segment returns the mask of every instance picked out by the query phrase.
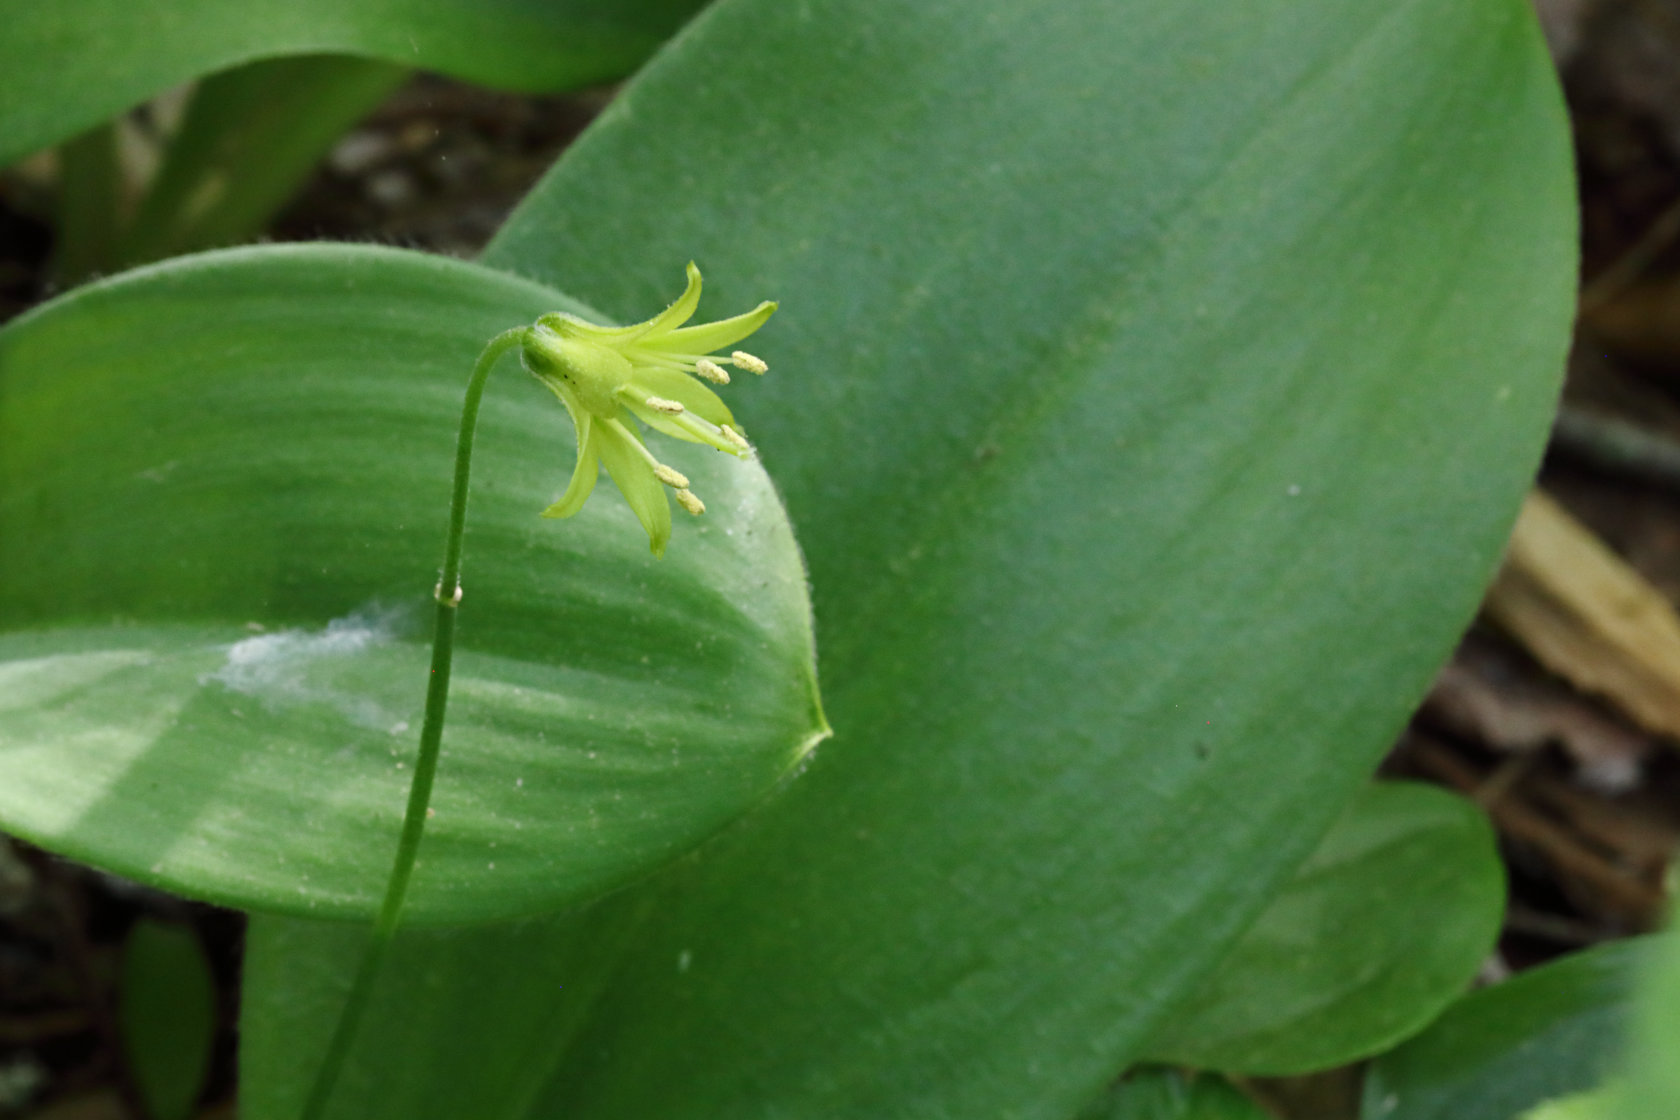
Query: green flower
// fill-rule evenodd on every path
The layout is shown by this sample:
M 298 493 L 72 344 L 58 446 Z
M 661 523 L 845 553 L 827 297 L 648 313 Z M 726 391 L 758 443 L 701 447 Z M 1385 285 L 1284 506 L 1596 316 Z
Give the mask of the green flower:
M 521 351 L 526 368 L 557 395 L 570 413 L 577 432 L 578 458 L 568 489 L 542 516 L 564 518 L 579 512 L 592 490 L 603 464 L 648 534 L 653 554 L 661 555 L 671 535 L 671 514 L 665 489 L 674 491 L 677 502 L 690 514 L 704 513 L 704 504 L 690 491 L 687 477 L 658 461 L 644 444 L 636 420 L 677 439 L 701 443 L 742 458 L 751 457 L 751 448 L 725 403 L 695 377 L 721 385 L 730 381 L 725 365 L 762 375 L 768 369 L 763 361 L 738 349 L 727 357 L 714 353 L 746 338 L 764 324 L 778 305 L 767 301 L 748 313 L 716 322 L 682 327 L 698 308 L 702 276 L 693 262 L 687 265 L 687 289 L 668 309 L 653 318 L 630 327 L 607 328 L 561 313 L 544 314 L 526 334 Z

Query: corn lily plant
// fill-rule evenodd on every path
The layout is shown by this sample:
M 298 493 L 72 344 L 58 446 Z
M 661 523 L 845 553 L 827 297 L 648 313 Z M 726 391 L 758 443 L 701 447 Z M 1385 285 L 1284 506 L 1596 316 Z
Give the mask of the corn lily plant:
M 1500 870 L 1477 810 L 1441 791 L 1369 785 L 1374 768 L 1477 604 L 1547 435 L 1572 308 L 1574 234 L 1568 133 L 1554 74 L 1526 3 L 1268 1 L 1257 5 L 719 0 L 670 37 L 515 210 L 476 262 L 356 245 L 258 246 L 177 258 L 68 291 L 0 330 L 0 825 L 37 844 L 162 888 L 250 912 L 241 1007 L 241 1116 L 596 1118 L 1024 1116 L 1254 1115 L 1233 1077 L 1314 1070 L 1385 1054 L 1367 1117 L 1396 1117 L 1449 1067 L 1404 1053 L 1468 984 L 1499 926 Z M 21 11 L 0 34 L 8 154 L 67 139 L 166 84 L 262 54 L 328 49 L 527 88 L 589 40 L 628 69 L 665 34 L 615 40 L 583 7 L 404 1 L 243 9 L 178 0 L 182 41 L 122 33 L 157 8 L 80 0 Z M 449 718 L 405 906 L 350 1043 L 331 1042 L 389 878 L 428 673 L 425 613 L 460 610 Z M 521 322 L 508 344 L 534 376 L 485 395 L 465 540 L 474 574 L 460 601 L 435 562 L 463 380 L 485 341 Z M 727 309 L 774 294 L 787 310 L 685 328 L 699 285 L 650 320 L 690 257 Z M 733 345 L 754 328 L 778 370 L 724 404 L 705 383 L 760 366 Z M 601 464 L 629 500 L 585 502 Z M 671 500 L 705 516 L 669 528 Z M 310 1104 L 325 1059 L 341 1071 Z

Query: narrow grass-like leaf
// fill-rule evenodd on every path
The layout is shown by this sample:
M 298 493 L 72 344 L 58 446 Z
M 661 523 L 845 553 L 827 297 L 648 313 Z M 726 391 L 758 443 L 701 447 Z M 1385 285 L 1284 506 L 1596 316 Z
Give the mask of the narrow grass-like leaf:
M 0 825 L 53 850 L 186 894 L 259 910 L 368 915 L 383 890 L 407 790 L 426 680 L 429 607 L 441 555 L 459 407 L 470 366 L 490 335 L 573 303 L 549 288 L 442 258 L 372 248 L 305 246 L 208 254 L 129 274 L 63 297 L 0 330 L 0 743 Z M 566 413 L 509 358 L 481 414 L 453 692 L 436 796 L 411 895 L 410 920 L 476 920 L 542 910 L 597 893 L 672 858 L 765 795 L 822 735 L 803 569 L 780 504 L 761 468 L 687 443 L 660 449 L 711 503 L 704 520 L 684 518 L 665 560 L 654 560 L 630 510 L 606 493 L 565 525 L 538 516 L 564 487 L 575 451 Z
M 120 223 L 122 177 L 115 130 L 108 124 L 94 127 L 64 144 L 60 152 L 60 182 L 55 215 L 57 226 L 51 268 L 55 281 L 65 285 L 76 283 L 108 264 L 107 253 L 115 242 Z
M 312 55 L 266 59 L 211 76 L 200 83 L 120 246 L 111 245 L 115 263 L 134 264 L 199 249 L 239 243 L 257 234 L 341 135 L 383 99 L 412 72 L 399 65 L 366 58 Z

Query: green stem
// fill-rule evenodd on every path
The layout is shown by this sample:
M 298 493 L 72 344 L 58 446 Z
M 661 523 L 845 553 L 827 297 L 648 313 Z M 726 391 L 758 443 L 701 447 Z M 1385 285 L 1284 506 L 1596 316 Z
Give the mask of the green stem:
M 448 698 L 456 613 L 461 598 L 459 581 L 472 449 L 480 403 L 486 379 L 497 360 L 524 340 L 526 327 L 502 332 L 487 345 L 474 367 L 463 405 L 442 577 L 434 591 L 437 607 L 431 664 L 420 743 L 399 843 L 381 907 L 351 988 L 302 1113 L 303 1120 L 320 1120 L 336 1085 L 398 925 L 423 831 L 440 750 Z

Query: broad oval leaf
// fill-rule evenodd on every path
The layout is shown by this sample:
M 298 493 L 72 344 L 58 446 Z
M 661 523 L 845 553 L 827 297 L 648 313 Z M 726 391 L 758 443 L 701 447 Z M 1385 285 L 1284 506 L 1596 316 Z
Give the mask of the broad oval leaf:
M 430 627 L 462 392 L 476 354 L 493 333 L 572 303 L 551 289 L 443 258 L 371 248 L 304 246 L 211 254 L 129 274 L 61 298 L 0 330 L 0 792 L 0 825 L 42 846 L 184 894 L 247 908 L 345 916 L 370 914 L 388 874 L 421 719 Z M 710 504 L 704 519 L 684 519 L 665 558 L 655 561 L 631 512 L 607 485 L 574 521 L 540 519 L 570 477 L 575 437 L 562 407 L 510 360 L 493 378 L 480 421 L 452 699 L 436 793 L 411 897 L 412 920 L 465 920 L 532 912 L 598 893 L 673 857 L 765 795 L 822 735 L 802 563 L 775 493 L 761 468 L 691 445 L 659 446 Z
M 721 1 L 669 45 L 575 145 L 495 240 L 485 262 L 550 277 L 618 318 L 646 306 L 660 277 L 620 262 L 662 260 L 682 245 L 735 276 L 768 279 L 786 310 L 764 333 L 778 376 L 739 409 L 782 488 L 811 566 L 828 710 L 841 739 L 787 792 L 642 889 L 600 903 L 598 921 L 655 895 L 597 1008 L 564 1053 L 534 1114 L 579 1117 L 1070 1115 L 1145 1047 L 1151 1029 L 1220 957 L 1361 787 L 1474 609 L 1538 459 L 1558 383 L 1572 305 L 1576 253 L 1567 124 L 1550 60 L 1524 0 L 1185 4 L 1171 0 Z
M 5 96 L 0 99 L 0 166 L 69 137 L 171 86 L 254 59 L 304 54 L 343 53 L 434 70 L 500 88 L 531 91 L 569 89 L 614 79 L 633 69 L 699 7 L 699 0 L 552 0 L 536 4 L 514 0 L 240 0 L 152 0 L 144 5 L 114 0 L 56 0 L 52 3 L 7 5 L 0 43 L 0 74 L 6 74 Z
M 1505 906 L 1504 876 L 1491 828 L 1477 806 L 1435 787 L 1386 782 L 1369 788 L 1349 806 L 1330 833 L 1230 952 L 1156 1034 L 1148 1048 L 1149 1060 L 1233 1073 L 1283 1075 L 1330 1068 L 1385 1050 L 1425 1026 L 1460 994 L 1495 945 Z
M 1360 1120 L 1512 1120 L 1546 1101 L 1591 1090 L 1618 1068 L 1632 1011 L 1636 971 L 1656 960 L 1655 943 L 1642 940 L 1614 943 L 1568 956 L 1462 998 L 1425 1032 L 1375 1061 L 1366 1076 Z

